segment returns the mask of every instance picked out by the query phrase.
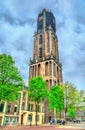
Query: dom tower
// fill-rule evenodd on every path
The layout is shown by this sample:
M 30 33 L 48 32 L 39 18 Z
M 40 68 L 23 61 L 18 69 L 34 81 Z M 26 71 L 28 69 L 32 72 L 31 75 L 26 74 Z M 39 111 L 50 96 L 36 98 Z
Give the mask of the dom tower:
M 33 60 L 30 60 L 29 78 L 29 79 L 36 76 L 42 76 L 45 81 L 46 79 L 48 89 L 49 89 L 54 85 L 61 85 L 62 83 L 62 67 L 59 61 L 58 44 L 58 40 L 56 34 L 56 23 L 55 18 L 52 12 L 49 11 L 45 9 L 43 9 L 42 12 L 39 13 L 37 20 L 37 30 L 34 34 L 34 45 L 33 56 Z M 46 101 L 45 104 L 45 122 L 48 122 L 52 116 L 48 109 L 48 101 Z

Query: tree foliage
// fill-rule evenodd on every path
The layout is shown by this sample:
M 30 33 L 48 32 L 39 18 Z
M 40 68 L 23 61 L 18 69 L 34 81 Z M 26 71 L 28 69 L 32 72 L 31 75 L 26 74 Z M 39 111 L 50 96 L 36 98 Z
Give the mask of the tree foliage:
M 37 116 L 38 110 L 38 106 L 40 102 L 44 101 L 44 100 L 47 96 L 48 95 L 48 91 L 46 85 L 46 81 L 43 80 L 42 77 L 35 77 L 31 79 L 30 78 L 29 85 L 29 92 L 28 92 L 30 99 L 34 101 L 36 105 L 36 118 Z M 36 121 L 36 126 L 37 124 L 37 119 Z
M 75 108 L 69 108 L 68 110 L 68 114 L 71 119 L 73 120 L 74 119 L 76 114 L 75 113 Z
M 83 97 L 83 102 L 85 102 L 85 97 Z
M 84 104 L 83 101 L 84 101 L 83 98 L 84 100 L 85 91 L 81 90 L 79 91 L 78 89 L 77 95 L 76 108 L 76 110 L 80 110 L 82 106 Z
M 68 82 L 65 82 L 63 86 L 64 88 L 64 96 L 65 110 L 65 118 L 67 114 L 69 109 L 74 108 L 76 108 L 76 105 L 78 96 L 78 92 L 75 86 L 71 83 L 67 81 Z
M 64 109 L 64 95 L 63 90 L 61 86 L 52 86 L 49 93 L 49 106 L 50 110 L 54 110 L 55 108 L 56 111 L 56 115 L 57 113 L 58 112 L 59 112 Z
M 21 77 L 17 68 L 15 65 L 15 63 L 11 56 L 10 55 L 2 54 L 0 56 L 0 102 L 1 100 L 8 101 L 14 101 L 18 98 L 19 92 L 24 85 L 24 83 L 22 77 Z
M 67 114 L 70 116 L 72 116 L 76 114 L 74 113 L 78 110 L 82 109 L 83 98 L 85 94 L 85 92 L 81 90 L 79 90 L 74 86 L 75 85 L 71 83 L 67 81 L 67 83 L 66 81 L 63 85 L 64 91 L 64 96 L 65 110 L 65 118 Z

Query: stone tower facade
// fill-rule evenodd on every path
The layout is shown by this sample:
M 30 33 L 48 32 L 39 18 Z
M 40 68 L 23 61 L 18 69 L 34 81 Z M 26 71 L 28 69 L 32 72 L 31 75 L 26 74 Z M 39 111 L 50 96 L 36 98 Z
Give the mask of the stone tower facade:
M 34 34 L 34 45 L 33 54 L 33 58 L 32 60 L 30 59 L 29 77 L 29 79 L 36 76 L 42 76 L 43 79 L 46 80 L 48 89 L 50 90 L 50 88 L 54 85 L 61 85 L 62 83 L 62 67 L 59 61 L 58 43 L 58 40 L 56 34 L 56 23 L 55 18 L 52 12 L 45 9 L 43 9 L 42 12 L 39 13 L 37 20 L 37 30 Z M 46 101 L 45 104 L 45 122 L 48 122 L 52 116 L 51 115 L 48 109 L 48 101 Z

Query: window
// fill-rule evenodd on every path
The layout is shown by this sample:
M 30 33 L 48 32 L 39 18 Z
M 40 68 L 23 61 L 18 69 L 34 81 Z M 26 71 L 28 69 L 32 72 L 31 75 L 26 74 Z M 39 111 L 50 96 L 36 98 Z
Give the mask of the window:
M 9 124 L 10 122 L 10 117 L 5 117 L 4 120 L 4 124 Z
M 13 123 L 17 123 L 17 121 L 18 121 L 16 117 L 13 117 L 12 120 Z
M 40 35 L 39 42 L 39 44 L 42 44 L 42 35 Z
M 23 92 L 23 99 L 26 99 L 26 92 Z
M 80 115 L 80 112 L 77 112 L 78 115 Z
M 28 104 L 28 111 L 33 111 L 33 104 Z
M 38 68 L 38 77 L 40 75 L 41 71 L 40 72 L 41 68 L 41 65 L 39 63 Z
M 26 109 L 25 108 L 25 102 L 22 102 L 22 110 Z
M 53 67 L 54 72 L 54 76 L 56 76 L 56 66 L 54 62 L 54 69 Z
M 54 53 L 56 57 L 56 44 L 54 48 L 54 50 L 55 48 Z
M 39 104 L 37 110 L 38 108 L 38 112 L 40 112 L 40 106 Z
M 17 107 L 19 106 L 15 105 L 14 110 L 14 112 L 17 112 Z
M 43 113 L 45 108 L 43 107 L 42 107 L 42 111 Z
M 50 68 L 49 72 L 51 76 L 52 74 L 52 62 L 50 62 L 49 68 Z
M 47 33 L 47 51 L 48 53 L 50 49 L 49 46 L 49 33 Z
M 38 121 L 39 123 L 39 115 L 35 116 L 35 121 Z
M 28 121 L 32 121 L 32 114 L 29 114 L 28 117 Z
M 42 48 L 39 48 L 39 58 L 42 58 Z
M 85 117 L 85 113 L 84 111 L 84 115 Z
M 58 78 L 57 83 L 59 86 L 60 84 L 59 79 Z
M 54 85 L 56 85 L 56 81 L 54 81 Z
M 50 81 L 46 80 L 46 85 L 49 89 L 49 82 Z
M 11 105 L 8 105 L 7 108 L 6 112 L 9 113 L 10 113 L 11 107 Z
M 3 112 L 4 107 L 4 103 L 0 103 L 0 112 Z
M 57 75 L 59 75 L 59 70 L 57 66 Z
M 45 76 L 48 76 L 49 71 L 48 66 L 48 62 L 46 62 L 45 65 Z
M 52 80 L 50 80 L 50 88 L 52 85 Z

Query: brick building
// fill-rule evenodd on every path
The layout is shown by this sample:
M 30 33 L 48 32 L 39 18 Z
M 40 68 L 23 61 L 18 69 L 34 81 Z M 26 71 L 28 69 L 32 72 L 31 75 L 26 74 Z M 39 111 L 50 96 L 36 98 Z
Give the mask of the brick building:
M 37 20 L 37 30 L 34 34 L 34 44 L 33 57 L 32 61 L 30 58 L 30 64 L 29 75 L 29 79 L 36 76 L 42 76 L 45 81 L 46 79 L 48 89 L 54 85 L 61 85 L 62 83 L 62 67 L 60 62 L 59 61 L 58 43 L 58 39 L 56 33 L 56 23 L 55 18 L 52 12 L 45 9 L 43 9 L 42 12 L 39 13 Z M 54 115 L 49 111 L 48 106 L 48 101 L 45 101 L 45 122 L 49 122 L 51 118 Z
M 0 102 L 0 125 L 30 125 L 30 121 L 32 125 L 35 124 L 36 117 L 36 113 L 35 108 L 36 107 L 34 102 L 29 100 L 28 89 L 24 89 L 24 90 L 20 92 L 19 100 L 15 102 L 3 102 L 5 101 Z M 43 121 L 44 119 L 43 105 L 41 102 L 38 107 L 39 108 L 38 111 L 38 116 L 37 118 L 38 124 L 42 124 L 45 122 Z

